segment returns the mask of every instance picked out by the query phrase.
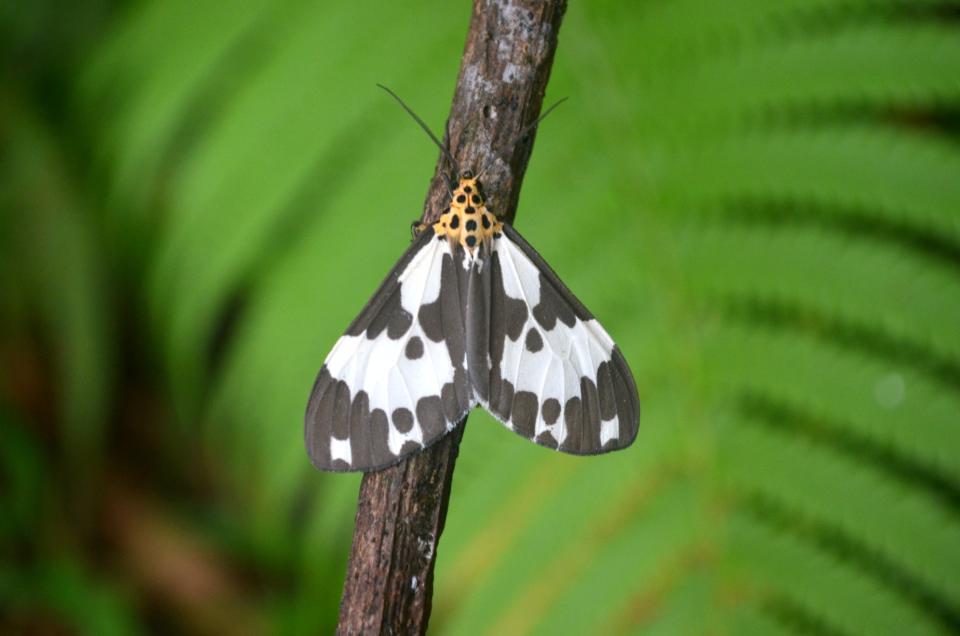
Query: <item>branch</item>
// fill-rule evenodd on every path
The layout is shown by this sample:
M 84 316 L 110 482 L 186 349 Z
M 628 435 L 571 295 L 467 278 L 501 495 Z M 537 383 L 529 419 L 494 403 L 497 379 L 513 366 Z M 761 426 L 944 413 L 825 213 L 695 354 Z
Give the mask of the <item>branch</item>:
M 539 116 L 567 0 L 474 0 L 473 12 L 447 128 L 450 147 L 460 169 L 481 172 L 488 207 L 512 223 L 535 132 L 521 138 L 522 131 Z M 426 450 L 393 467 L 365 475 L 361 484 L 352 549 L 341 603 L 338 634 L 397 633 L 410 634 L 425 633 L 430 614 L 436 548 L 444 524 L 457 452 L 466 420 L 457 429 Z M 449 169 L 441 155 L 427 196 L 423 220 L 432 223 L 448 203 L 447 177 Z

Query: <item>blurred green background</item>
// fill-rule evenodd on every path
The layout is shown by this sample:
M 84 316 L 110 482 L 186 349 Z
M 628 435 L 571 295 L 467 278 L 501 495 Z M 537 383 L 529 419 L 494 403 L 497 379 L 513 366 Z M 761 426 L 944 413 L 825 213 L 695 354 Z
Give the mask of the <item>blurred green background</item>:
M 616 337 L 635 373 L 644 409 L 638 442 L 625 453 L 573 459 L 524 442 L 479 411 L 469 419 L 439 554 L 431 631 L 438 634 L 960 634 L 960 2 L 938 0 L 700 0 L 573 2 L 565 19 L 547 99 L 572 98 L 540 128 L 515 223 Z M 374 82 L 387 83 L 440 131 L 450 102 L 471 9 L 464 1 L 355 3 L 314 0 L 102 0 L 66 5 L 48 0 L 0 7 L 0 571 L 0 632 L 32 634 L 327 633 L 334 627 L 360 478 L 314 472 L 302 446 L 302 416 L 314 375 L 328 350 L 405 247 L 438 152 Z

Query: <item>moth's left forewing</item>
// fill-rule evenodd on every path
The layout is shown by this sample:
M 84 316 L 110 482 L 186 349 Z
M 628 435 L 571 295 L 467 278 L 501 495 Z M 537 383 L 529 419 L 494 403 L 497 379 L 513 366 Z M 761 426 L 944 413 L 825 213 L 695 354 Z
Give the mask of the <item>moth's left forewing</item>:
M 515 432 L 540 444 L 574 454 L 595 454 L 625 448 L 635 439 L 638 429 L 640 408 L 635 382 L 622 354 L 605 330 L 586 308 L 561 281 L 539 254 L 510 226 L 505 225 L 501 238 L 495 239 L 490 259 L 490 305 L 488 389 L 480 401 L 489 411 Z

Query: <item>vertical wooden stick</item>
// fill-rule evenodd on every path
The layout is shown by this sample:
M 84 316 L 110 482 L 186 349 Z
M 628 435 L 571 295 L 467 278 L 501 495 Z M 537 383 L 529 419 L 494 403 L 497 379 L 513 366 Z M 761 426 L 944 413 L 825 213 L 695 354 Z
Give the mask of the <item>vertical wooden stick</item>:
M 481 174 L 488 207 L 512 223 L 535 132 L 522 133 L 539 115 L 557 44 L 557 37 L 566 5 L 566 0 L 475 0 L 467 39 L 447 128 L 450 147 L 460 169 Z M 439 538 L 443 529 L 457 454 L 465 423 L 430 448 L 396 466 L 364 476 L 360 490 L 352 549 L 341 603 L 338 634 L 424 634 L 430 616 L 434 566 Z M 434 221 L 447 203 L 449 166 L 441 155 L 427 196 L 423 221 Z

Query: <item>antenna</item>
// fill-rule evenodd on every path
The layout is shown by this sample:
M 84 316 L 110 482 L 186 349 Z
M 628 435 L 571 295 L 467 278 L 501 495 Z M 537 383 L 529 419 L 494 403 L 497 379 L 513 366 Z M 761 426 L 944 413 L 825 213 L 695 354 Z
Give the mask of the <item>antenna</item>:
M 404 103 L 403 100 L 390 89 L 380 83 L 375 84 L 385 91 L 398 102 L 403 109 L 411 116 L 426 133 L 442 152 L 451 165 L 459 178 L 460 172 L 458 166 L 447 148 L 441 143 L 421 118 L 413 112 L 411 108 Z
M 569 98 L 565 97 L 559 100 L 552 105 L 545 111 L 533 122 L 524 128 L 519 137 L 520 140 L 525 139 L 530 132 L 534 129 L 555 109 L 561 104 Z
M 565 97 L 556 102 L 548 108 L 535 120 L 530 124 L 523 128 L 518 138 L 518 142 L 526 139 L 530 132 L 536 128 L 546 117 L 548 115 L 561 104 L 569 98 Z M 478 176 L 484 174 L 488 166 L 485 164 L 480 172 Z

